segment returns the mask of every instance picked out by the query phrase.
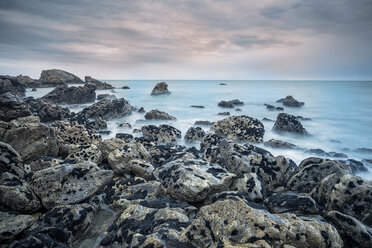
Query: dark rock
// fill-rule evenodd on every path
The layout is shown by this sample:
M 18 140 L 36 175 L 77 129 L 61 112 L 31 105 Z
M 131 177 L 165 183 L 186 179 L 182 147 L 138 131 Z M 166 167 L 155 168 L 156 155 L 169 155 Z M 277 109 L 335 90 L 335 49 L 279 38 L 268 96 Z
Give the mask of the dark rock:
M 75 122 L 78 124 L 83 125 L 87 128 L 89 129 L 93 129 L 98 130 L 107 128 L 107 122 L 100 117 L 90 118 L 89 118 L 86 116 L 81 112 L 78 113 L 78 114 L 68 120 L 71 122 Z
M 70 163 L 91 163 L 100 164 L 102 160 L 102 155 L 100 150 L 97 146 L 92 144 L 93 145 L 87 146 L 83 146 L 85 145 L 80 146 L 76 146 L 73 150 L 71 150 L 69 154 L 69 155 L 64 159 Z
M 29 116 L 32 114 L 28 106 L 21 97 L 16 94 L 11 92 L 6 92 L 8 93 L 1 94 L 0 97 L 0 120 L 8 122 L 16 118 Z
M 132 127 L 130 123 L 126 122 L 122 122 L 124 123 L 119 124 L 119 127 L 127 128 L 131 128 Z
M 88 83 L 94 84 L 97 87 L 95 88 L 99 90 L 108 89 L 113 89 L 115 88 L 111 85 L 105 82 L 102 82 L 89 76 L 85 76 L 85 82 Z
M 343 153 L 331 152 L 325 152 L 324 150 L 320 149 L 310 149 L 306 151 L 307 153 L 314 154 L 320 156 L 326 157 L 341 158 L 345 158 L 349 157 L 347 155 Z
M 130 87 L 128 86 L 123 86 L 122 89 L 130 89 Z
M 0 174 L 3 173 L 8 172 L 18 176 L 22 178 L 25 174 L 23 162 L 22 158 L 18 152 L 10 145 L 2 142 L 0 142 Z
M 187 142 L 190 142 L 201 141 L 205 135 L 205 133 L 203 129 L 199 127 L 190 127 L 187 131 L 184 138 Z
M 57 87 L 46 95 L 41 98 L 42 99 L 51 102 L 55 104 L 78 104 L 94 102 L 96 98 L 96 94 L 95 92 L 96 88 L 94 85 L 90 84 L 86 84 L 83 86 L 76 87 L 74 86 L 70 87 L 66 86 L 67 85 Z
M 285 149 L 298 149 L 299 147 L 289 142 L 282 141 L 273 139 L 269 139 L 271 140 L 264 142 L 264 145 L 272 148 Z
M 264 186 L 261 182 L 257 174 L 255 173 L 245 173 L 235 178 L 231 186 L 230 185 L 230 190 L 239 192 L 240 193 L 247 195 L 250 200 L 257 202 L 262 202 L 266 193 L 266 190 Z
M 117 100 L 117 97 L 115 95 L 107 94 L 99 94 L 96 99 L 98 100 L 96 101 L 109 100 Z
M 129 142 L 134 139 L 133 135 L 126 133 L 117 133 L 116 136 L 116 138 L 122 139 L 123 140 Z
M 353 151 L 355 152 L 361 153 L 372 154 L 372 148 L 358 148 Z
M 282 107 L 276 107 L 275 109 L 279 111 L 283 111 L 285 109 Z
M 195 121 L 194 125 L 207 126 L 213 125 L 212 124 L 212 122 L 208 121 Z
M 154 125 L 146 125 L 141 128 L 144 137 L 148 138 L 153 139 L 159 142 L 176 142 L 177 139 L 181 138 L 181 131 L 169 125 L 159 125 L 158 127 Z
M 151 93 L 151 95 L 157 95 L 168 94 L 172 93 L 168 90 L 168 86 L 167 83 L 163 82 L 159 82 L 161 83 L 157 83 L 153 89 Z
M 144 113 L 145 111 L 146 110 L 142 107 L 137 111 L 140 113 Z
M 49 122 L 66 119 L 72 116 L 69 109 L 68 108 L 64 108 L 54 104 L 46 101 L 42 99 L 38 99 L 33 101 L 28 101 L 31 110 L 36 113 L 40 118 L 41 122 Z
M 23 84 L 15 77 L 0 75 L 0 94 L 3 94 L 9 92 L 16 94 L 20 96 L 25 96 L 25 88 Z
M 230 112 L 222 112 L 218 113 L 218 115 L 229 116 L 230 114 Z
M 121 98 L 117 100 L 103 100 L 83 109 L 80 113 L 88 118 L 99 118 L 99 117 L 105 120 L 125 116 L 131 114 L 133 107 L 123 98 Z
M 275 122 L 274 120 L 267 118 L 263 118 L 262 121 Z
M 206 108 L 204 106 L 200 105 L 192 105 L 189 107 L 196 108 Z
M 221 85 L 226 85 L 228 84 L 222 83 L 218 84 Z
M 150 111 L 145 114 L 145 119 L 148 120 L 176 120 L 176 118 L 172 116 L 165 112 L 161 111 L 157 110 L 159 109 L 155 109 Z
M 239 108 L 238 108 L 236 109 L 234 110 L 236 111 L 243 111 Z
M 304 105 L 304 102 L 300 102 L 296 100 L 296 99 L 291 96 L 287 96 L 287 97 L 277 100 L 276 102 L 280 102 L 284 104 L 283 105 L 290 107 L 300 107 Z
M 30 226 L 36 221 L 35 218 L 30 215 L 23 215 L 12 213 L 4 212 L 0 212 L 0 240 L 1 244 L 12 241 L 17 235 L 21 233 Z
M 36 88 L 32 88 L 32 90 L 30 91 L 36 92 L 38 90 Z
M 112 132 L 108 130 L 98 130 L 100 131 L 96 131 L 100 134 L 104 135 L 108 135 Z
M 286 132 L 298 134 L 303 135 L 308 135 L 307 131 L 306 130 L 298 120 L 295 116 L 284 113 L 280 113 L 279 115 L 278 113 L 277 119 L 273 127 L 273 131 L 281 133 Z
M 84 83 L 81 79 L 74 75 L 68 72 L 61 70 L 56 69 L 53 69 L 49 70 L 43 70 L 40 77 L 39 81 L 43 84 L 46 84 L 52 86 L 56 86 L 68 84 L 82 84 Z
M 244 105 L 244 102 L 241 101 L 237 99 L 233 99 L 235 100 L 225 101 L 223 100 L 218 103 L 218 106 L 226 108 L 232 108 L 236 106 L 243 105 Z

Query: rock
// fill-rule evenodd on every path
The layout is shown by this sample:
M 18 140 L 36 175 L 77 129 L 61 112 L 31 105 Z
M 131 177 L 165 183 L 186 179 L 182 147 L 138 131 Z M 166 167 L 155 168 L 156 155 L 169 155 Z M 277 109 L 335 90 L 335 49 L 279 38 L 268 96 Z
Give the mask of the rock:
M 1 206 L 5 206 L 9 209 L 17 211 L 24 213 L 29 213 L 34 212 L 40 208 L 41 204 L 39 200 L 35 194 L 34 194 L 32 189 L 30 185 L 25 181 L 10 173 L 6 172 L 0 174 L 0 196 L 1 194 L 0 203 Z
M 34 172 L 52 167 L 53 167 L 66 163 L 64 162 L 66 161 L 51 157 L 39 157 L 30 162 L 30 168 L 31 172 Z
M 95 85 L 97 87 L 95 88 L 99 90 L 108 89 L 113 89 L 115 88 L 111 85 L 105 82 L 102 82 L 89 76 L 85 76 L 85 82 L 87 83 L 91 83 Z
M 296 99 L 291 96 L 287 96 L 284 98 L 280 99 L 276 101 L 276 102 L 280 103 L 279 102 L 283 103 L 283 105 L 290 107 L 300 107 L 304 105 L 304 102 L 300 102 L 296 100 Z
M 352 172 L 352 173 L 363 172 L 367 172 L 368 170 L 368 169 L 364 164 L 363 162 L 352 159 L 349 159 L 345 160 L 339 160 L 337 161 L 346 164 Z
M 161 111 L 157 110 L 159 109 L 155 109 L 150 111 L 145 114 L 145 119 L 148 120 L 176 120 L 176 118 L 172 116 L 165 112 Z
M 154 166 L 149 162 L 145 160 L 135 159 L 134 159 L 129 162 L 127 169 L 136 175 L 136 176 L 141 177 L 147 180 L 151 180 L 153 177 Z
M 15 237 L 26 229 L 30 226 L 36 221 L 35 218 L 30 215 L 19 215 L 11 213 L 4 212 L 0 212 L 0 243 L 12 241 Z
M 151 95 L 159 95 L 168 94 L 172 93 L 168 90 L 168 86 L 167 83 L 163 82 L 159 82 L 161 83 L 157 83 L 153 89 L 151 93 Z
M 131 160 L 138 159 L 142 160 L 151 161 L 151 156 L 143 146 L 142 144 L 136 143 L 126 143 L 124 146 L 119 149 L 112 151 L 108 156 L 108 162 L 113 171 L 118 175 L 123 175 L 126 173 L 131 172 L 132 165 L 130 164 Z
M 212 125 L 212 122 L 208 121 L 204 121 L 200 120 L 199 121 L 195 121 L 194 125 L 204 126 L 208 126 Z
M 158 142 L 175 142 L 178 140 L 177 139 L 181 138 L 181 131 L 169 125 L 161 125 L 157 126 L 153 125 L 146 125 L 141 128 L 144 137 L 147 138 L 156 140 Z
M 298 119 L 308 121 L 306 120 L 311 120 L 311 118 L 308 118 L 300 116 L 296 116 Z
M 128 86 L 123 86 L 122 89 L 130 89 L 130 87 Z
M 218 84 L 221 85 L 226 85 L 228 84 L 222 83 Z
M 302 125 L 300 121 L 298 121 L 297 117 L 285 113 L 282 113 L 278 114 L 277 119 L 273 127 L 273 131 L 280 133 L 287 132 L 302 135 L 308 135 L 308 134 L 306 130 Z
M 69 109 L 67 108 L 63 108 L 59 106 L 52 103 L 50 103 L 42 99 L 37 99 L 39 100 L 29 101 L 30 106 L 33 111 L 36 112 L 42 122 L 50 122 L 59 120 L 63 120 L 68 118 L 72 116 Z
M 120 117 L 125 116 L 131 114 L 133 108 L 125 99 L 121 98 L 117 100 L 103 100 L 83 109 L 80 113 L 88 118 L 97 118 L 101 117 L 103 119 L 108 120 L 108 119 Z
M 345 247 L 355 247 L 368 248 L 372 247 L 372 230 L 370 227 L 366 226 L 362 223 L 356 219 L 348 215 L 343 214 L 337 211 L 331 211 L 327 213 L 326 217 L 337 229 L 339 233 L 343 239 Z
M 93 145 L 87 146 L 79 146 L 73 149 L 65 159 L 71 163 L 91 163 L 100 164 L 102 160 L 102 155 L 100 149 L 96 146 L 92 144 Z
M 245 141 L 258 142 L 262 142 L 265 131 L 263 125 L 258 119 L 246 116 L 245 114 L 240 116 L 236 116 L 228 117 L 215 123 L 212 127 L 217 135 L 223 136 L 233 140 Z
M 169 144 L 164 144 L 160 145 L 151 145 L 151 148 L 148 144 L 146 148 L 151 156 L 151 160 L 154 165 L 160 166 L 168 162 L 181 158 L 190 152 L 185 146 Z M 196 157 L 198 156 L 193 156 Z
M 39 117 L 34 116 L 25 117 L 16 119 L 9 122 L 0 122 L 0 140 L 11 145 L 14 149 L 18 151 L 22 157 L 26 162 L 31 160 L 36 157 L 43 156 L 56 156 L 58 153 L 59 148 L 58 148 L 56 132 L 54 128 L 47 126 L 41 123 Z
M 263 118 L 262 121 L 275 122 L 274 120 L 267 118 Z
M 53 90 L 41 98 L 42 99 L 51 102 L 55 104 L 78 104 L 94 102 L 96 98 L 96 94 L 95 92 L 96 88 L 94 85 L 90 84 L 85 84 L 84 86 L 80 86 L 76 87 L 75 86 L 69 87 L 67 85 L 61 86 L 58 87 Z
M 303 214 L 321 214 L 322 208 L 318 205 L 314 199 L 307 195 L 301 195 L 293 193 L 275 193 L 269 197 L 265 199 L 265 206 L 269 209 L 271 213 L 282 213 L 289 212 L 294 213 L 292 212 Z
M 225 169 L 218 165 L 208 163 L 202 160 L 193 159 L 184 161 L 180 160 L 173 161 L 155 169 L 154 174 L 155 178 L 163 184 L 167 188 L 167 192 L 173 197 L 180 200 L 190 202 L 198 202 L 203 200 L 211 193 L 223 190 L 229 187 L 235 175 L 226 171 Z
M 264 142 L 264 145 L 272 148 L 285 149 L 296 149 L 300 148 L 291 143 L 283 141 L 273 139 L 269 139 L 271 140 Z
M 234 108 L 235 106 L 244 105 L 244 102 L 241 101 L 237 99 L 233 99 L 235 100 L 225 101 L 223 100 L 218 103 L 218 106 L 226 108 Z
M 115 95 L 107 94 L 100 94 L 98 95 L 97 95 L 96 99 L 98 100 L 96 101 L 109 100 L 117 100 L 117 97 Z
M 21 97 L 16 94 L 11 92 L 6 92 L 8 93 L 1 94 L 0 97 L 0 120 L 8 122 L 12 120 L 17 118 L 29 116 L 33 113 L 29 110 L 29 106 L 23 101 L 22 97 Z
M 257 202 L 261 202 L 264 198 L 266 191 L 265 187 L 263 186 L 256 173 L 246 173 L 239 176 L 235 179 L 230 187 L 231 191 L 236 191 L 243 194 L 247 195 L 251 200 Z
M 230 112 L 221 112 L 217 114 L 220 115 L 229 116 L 230 114 Z
M 116 138 L 112 138 L 110 139 L 102 140 L 99 144 L 98 148 L 100 149 L 102 156 L 103 161 L 106 161 L 108 157 L 109 154 L 113 151 L 120 148 L 125 147 L 123 146 L 127 143 L 126 142 L 120 139 Z
M 24 171 L 23 161 L 22 158 L 18 152 L 10 145 L 3 142 L 0 142 L 0 174 L 3 173 L 7 172 L 11 173 L 20 177 L 23 177 L 25 172 Z
M 206 108 L 204 106 L 200 105 L 192 105 L 189 107 L 196 108 Z
M 25 87 L 27 88 L 31 88 L 38 83 L 37 80 L 33 79 L 30 77 L 29 76 L 20 74 L 21 75 L 16 76 L 16 80 L 20 83 Z M 36 89 L 35 90 L 36 92 Z
M 190 142 L 201 141 L 205 135 L 205 133 L 203 129 L 199 127 L 190 127 L 187 131 L 184 138 L 187 142 Z
M 75 122 L 80 125 L 82 125 L 88 129 L 100 130 L 108 128 L 107 127 L 107 122 L 100 117 L 89 118 L 86 116 L 81 112 L 80 112 L 74 116 L 75 117 L 69 119 L 70 123 Z
M 347 155 L 343 153 L 331 152 L 325 152 L 324 150 L 320 149 L 310 149 L 306 151 L 307 153 L 314 154 L 319 156 L 328 157 L 341 158 L 345 158 L 349 157 Z
M 138 129 L 133 129 L 132 133 L 142 133 L 142 130 Z
M 247 202 L 240 198 L 236 197 L 235 199 L 220 200 L 210 205 L 202 207 L 195 218 L 183 233 L 183 237 L 189 242 L 196 247 L 235 247 L 232 245 L 237 244 L 241 247 L 289 247 L 285 245 L 291 245 L 291 247 L 307 247 L 338 248 L 343 247 L 343 243 L 336 229 L 329 224 L 318 220 L 305 217 L 297 217 L 296 215 L 287 213 L 283 214 L 271 214 L 264 210 L 252 208 Z
M 355 152 L 361 153 L 372 154 L 372 148 L 358 148 L 353 151 Z
M 119 127 L 127 128 L 131 128 L 132 127 L 130 123 L 126 122 L 122 122 L 124 123 L 119 124 Z
M 84 83 L 81 79 L 74 75 L 68 72 L 62 70 L 56 69 L 53 69 L 49 70 L 43 70 L 40 77 L 39 81 L 43 84 L 51 85 L 52 86 L 56 86 L 68 84 L 82 84 Z
M 266 108 L 269 110 L 275 110 L 275 106 L 268 104 L 266 104 Z
M 293 175 L 287 183 L 287 189 L 291 191 L 299 192 L 304 193 L 309 193 L 312 189 L 318 185 L 323 178 L 329 175 L 339 171 L 344 171 L 348 170 L 347 166 L 332 160 L 312 157 L 311 157 L 302 161 L 298 167 L 298 171 Z
M 96 164 L 83 163 L 78 164 L 65 164 L 35 172 L 32 176 L 31 184 L 34 188 L 34 192 L 39 196 L 43 204 L 47 209 L 51 209 L 56 206 L 61 205 L 78 203 L 88 198 L 98 191 L 101 186 L 111 179 L 113 175 L 112 171 L 104 170 L 99 169 Z
M 9 92 L 16 94 L 20 96 L 25 96 L 25 88 L 23 84 L 17 78 L 9 76 L 1 75 L 0 76 L 0 94 L 3 94 Z
M 133 135 L 126 133 L 117 133 L 115 137 L 123 140 L 127 142 L 129 142 L 134 139 Z
M 32 88 L 32 90 L 30 91 L 36 92 L 38 90 L 36 88 Z
M 324 206 L 328 210 L 335 210 L 354 217 L 368 226 L 372 226 L 372 210 L 369 206 L 372 201 L 372 182 L 342 171 L 327 175 L 319 183 L 310 193 L 313 198 L 320 204 Z
M 140 113 L 145 113 L 145 109 L 142 107 L 137 111 Z
M 285 109 L 282 107 L 276 107 L 275 109 L 279 111 L 283 111 Z

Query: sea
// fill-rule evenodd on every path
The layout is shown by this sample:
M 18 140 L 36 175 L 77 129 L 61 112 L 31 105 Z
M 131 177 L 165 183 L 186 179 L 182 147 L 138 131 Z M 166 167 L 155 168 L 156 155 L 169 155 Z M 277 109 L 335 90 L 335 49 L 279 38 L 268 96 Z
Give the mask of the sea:
M 372 82 L 364 81 L 274 81 L 232 80 L 164 80 L 172 94 L 155 96 L 150 95 L 153 88 L 160 80 L 102 80 L 114 86 L 114 90 L 97 90 L 96 94 L 112 94 L 119 98 L 124 98 L 133 106 L 139 108 L 143 106 L 146 112 L 156 108 L 178 118 L 174 121 L 167 121 L 167 123 L 182 131 L 182 136 L 198 120 L 218 121 L 226 117 L 217 114 L 228 111 L 232 115 L 247 115 L 261 120 L 265 118 L 275 121 L 278 114 L 282 112 L 311 119 L 312 120 L 299 120 L 311 136 L 302 137 L 297 135 L 283 134 L 278 134 L 272 131 L 274 121 L 262 121 L 265 127 L 264 141 L 271 139 L 276 139 L 289 142 L 305 149 L 321 149 L 327 152 L 338 152 L 345 153 L 349 158 L 364 162 L 367 166 L 371 166 L 372 152 L 358 152 L 357 148 L 372 148 Z M 144 120 L 144 113 L 133 112 L 131 115 L 108 121 L 109 135 L 101 135 L 104 139 L 115 137 L 116 133 L 132 133 L 133 128 L 140 128 L 145 123 L 137 120 Z M 305 158 L 318 155 L 310 154 L 303 150 L 275 149 L 258 144 L 276 156 L 283 155 L 290 158 L 298 164 Z M 297 108 L 284 106 L 284 111 L 269 111 L 264 104 L 270 104 L 276 106 L 283 106 L 276 100 L 291 95 L 299 101 L 305 102 L 304 106 Z M 244 106 L 237 106 L 241 111 L 219 107 L 218 102 L 222 100 L 231 100 L 238 99 L 244 102 Z M 25 96 L 41 97 L 54 89 L 52 88 L 40 88 L 35 92 L 28 88 Z M 78 112 L 91 104 L 79 104 L 77 105 L 62 105 L 74 112 Z M 358 173 L 361 177 L 372 180 L 372 167 L 368 172 Z M 119 127 L 119 123 L 127 122 L 131 124 L 132 128 Z M 147 121 L 146 124 L 157 124 L 164 123 L 164 121 Z M 181 138 L 179 144 L 190 146 Z M 205 108 L 194 108 L 190 105 L 201 105 Z M 205 131 L 209 133 L 209 127 L 203 127 Z M 126 85 L 131 89 L 121 89 Z

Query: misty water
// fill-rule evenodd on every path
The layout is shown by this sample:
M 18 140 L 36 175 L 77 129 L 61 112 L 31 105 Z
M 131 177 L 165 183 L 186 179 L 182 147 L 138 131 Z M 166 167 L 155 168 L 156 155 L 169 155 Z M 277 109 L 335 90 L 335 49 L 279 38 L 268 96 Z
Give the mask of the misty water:
M 97 95 L 106 93 L 125 98 L 133 107 L 144 107 L 146 111 L 157 109 L 164 111 L 176 117 L 177 121 L 168 121 L 167 124 L 172 125 L 182 131 L 182 135 L 198 120 L 216 121 L 227 117 L 218 115 L 219 112 L 229 111 L 231 115 L 246 115 L 260 119 L 266 118 L 276 120 L 279 111 L 268 111 L 264 103 L 276 106 L 283 106 L 277 100 L 288 95 L 294 96 L 297 100 L 305 102 L 305 106 L 298 108 L 284 107 L 286 113 L 312 119 L 300 121 L 312 136 L 306 137 L 277 134 L 271 131 L 275 122 L 263 121 L 265 128 L 264 140 L 266 141 L 272 138 L 290 142 L 302 148 L 311 149 L 320 148 L 327 152 L 341 152 L 347 154 L 349 158 L 366 161 L 372 159 L 372 153 L 359 153 L 353 150 L 364 147 L 372 149 L 372 82 L 322 81 L 264 81 L 178 80 L 167 80 L 171 94 L 167 95 L 155 96 L 150 95 L 152 89 L 159 80 L 106 80 L 117 89 L 111 90 L 96 90 Z M 133 128 L 139 128 L 145 123 L 135 122 L 144 118 L 144 114 L 135 112 L 129 116 L 108 121 L 108 129 L 112 134 L 101 136 L 105 138 L 115 137 L 115 133 L 132 133 Z M 275 155 L 283 155 L 292 159 L 298 164 L 307 157 L 316 156 L 300 150 L 282 150 L 264 147 Z M 238 106 L 242 111 L 217 107 L 218 101 L 238 99 L 244 102 L 245 106 Z M 40 97 L 52 90 L 52 88 L 42 88 L 34 92 L 27 88 L 27 96 Z M 79 105 L 66 105 L 72 111 L 77 112 L 91 104 L 81 104 Z M 123 122 L 131 123 L 132 128 L 124 128 L 118 126 Z M 370 172 L 359 174 L 365 178 L 372 179 L 371 169 Z M 192 108 L 191 105 L 201 105 L 206 108 Z M 148 121 L 149 124 L 160 124 L 156 121 Z M 187 145 L 182 138 L 179 143 Z M 128 85 L 131 89 L 121 89 Z M 207 132 L 209 127 L 203 127 Z M 223 82 L 227 85 L 219 85 Z

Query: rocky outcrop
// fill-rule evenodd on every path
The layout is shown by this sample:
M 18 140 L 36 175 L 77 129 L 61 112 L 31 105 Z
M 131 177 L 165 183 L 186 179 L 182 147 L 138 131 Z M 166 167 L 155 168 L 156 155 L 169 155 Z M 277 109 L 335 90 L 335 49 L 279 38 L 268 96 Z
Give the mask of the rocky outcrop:
M 0 97 L 0 120 L 8 122 L 14 119 L 16 119 L 20 117 L 24 117 L 29 116 L 32 114 L 28 106 L 21 97 L 16 94 L 11 92 L 6 92 L 8 93 L 1 94 Z
M 153 125 L 146 125 L 141 128 L 144 137 L 155 140 L 158 142 L 176 142 L 178 138 L 179 140 L 181 137 L 181 131 L 169 125 L 161 125 L 157 126 Z
M 0 142 L 0 174 L 3 173 L 7 172 L 11 173 L 20 177 L 24 177 L 24 169 L 23 160 L 19 153 L 10 145 L 3 142 Z
M 85 83 L 90 83 L 95 85 L 97 87 L 95 88 L 99 90 L 108 89 L 112 89 L 116 88 L 111 85 L 105 82 L 102 82 L 89 76 L 85 76 Z
M 212 127 L 217 135 L 223 136 L 233 140 L 245 141 L 258 142 L 262 142 L 265 131 L 263 125 L 258 119 L 250 117 L 245 115 L 237 116 L 228 117 L 215 123 Z
M 291 96 L 287 96 L 284 98 L 280 99 L 275 102 L 279 103 L 283 103 L 284 106 L 293 107 L 300 107 L 304 105 L 305 104 L 304 102 L 300 102 L 295 99 L 295 98 Z
M 41 98 L 42 99 L 51 102 L 55 104 L 78 104 L 94 102 L 96 98 L 96 94 L 95 92 L 96 88 L 95 85 L 89 84 L 85 84 L 84 86 L 80 86 L 76 87 L 75 86 L 69 87 L 66 85 L 57 87 L 46 95 Z
M 159 95 L 168 94 L 172 93 L 168 90 L 168 86 L 167 83 L 163 82 L 159 82 L 161 83 L 157 83 L 153 89 L 151 93 L 151 95 Z
M 209 121 L 205 121 L 199 120 L 200 121 L 196 121 L 195 120 L 194 125 L 201 126 L 211 126 L 213 123 Z
M 235 106 L 244 105 L 244 102 L 241 101 L 237 99 L 233 99 L 235 100 L 225 101 L 223 100 L 218 103 L 218 106 L 226 108 L 234 108 Z
M 15 77 L 0 75 L 0 94 L 3 94 L 9 92 L 16 94 L 20 96 L 25 96 L 25 86 Z
M 302 135 L 308 135 L 308 133 L 299 120 L 295 116 L 284 113 L 280 113 L 279 115 L 278 113 L 277 119 L 273 127 L 273 131 L 280 133 L 292 133 Z
M 13 213 L 4 212 L 0 212 L 0 242 L 2 243 L 12 241 L 15 237 L 33 224 L 36 220 L 35 218 L 30 215 L 20 215 Z
M 46 101 L 42 99 L 39 99 L 35 100 L 29 100 L 28 102 L 30 106 L 30 109 L 39 116 L 41 121 L 44 122 L 50 122 L 59 120 L 63 120 L 69 118 L 73 114 L 71 114 L 69 109 L 68 108 L 64 108 L 52 103 Z
M 71 73 L 61 70 L 57 69 L 52 69 L 50 70 L 43 70 L 42 72 L 39 80 L 42 85 L 48 85 L 49 87 L 54 86 L 58 86 L 68 84 L 82 84 L 84 83 L 80 78 L 76 76 Z
M 202 128 L 198 127 L 190 127 L 187 131 L 184 138 L 187 142 L 190 142 L 201 141 L 205 135 L 205 131 Z
M 133 107 L 123 98 L 121 98 L 117 100 L 106 100 L 106 99 L 96 103 L 82 110 L 80 113 L 88 118 L 99 118 L 99 117 L 106 120 L 113 118 L 115 118 L 125 116 L 131 114 Z
M 9 122 L 4 122 L 0 121 L 0 141 L 10 144 L 13 148 L 19 152 L 22 157 L 26 162 L 31 160 L 36 157 L 43 156 L 56 156 L 59 150 L 57 142 L 57 137 L 55 129 L 41 123 L 39 117 L 34 116 L 25 117 L 16 119 Z
M 172 116 L 165 112 L 161 111 L 157 109 L 155 109 L 150 111 L 145 114 L 145 119 L 148 120 L 176 120 L 176 118 Z

